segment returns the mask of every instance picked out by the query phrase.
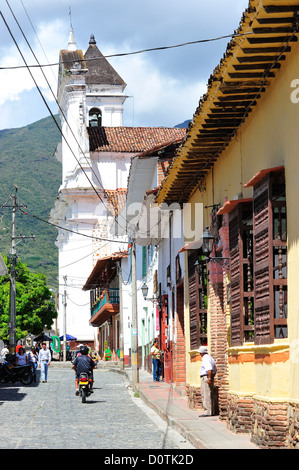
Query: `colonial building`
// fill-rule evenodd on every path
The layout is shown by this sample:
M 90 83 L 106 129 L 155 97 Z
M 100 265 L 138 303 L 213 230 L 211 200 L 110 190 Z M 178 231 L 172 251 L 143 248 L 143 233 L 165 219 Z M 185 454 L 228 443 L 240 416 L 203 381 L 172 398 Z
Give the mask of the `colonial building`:
M 187 135 L 157 196 L 158 203 L 203 204 L 204 225 L 208 227 L 197 246 L 185 246 L 186 277 L 185 298 L 187 388 L 190 406 L 200 406 L 200 358 L 196 350 L 200 344 L 206 344 L 217 362 L 216 389 L 218 396 L 219 415 L 233 431 L 250 433 L 253 441 L 264 448 L 299 447 L 299 385 L 298 347 L 299 341 L 299 301 L 296 270 L 299 262 L 299 231 L 296 213 L 296 205 L 299 197 L 297 179 L 299 173 L 297 151 L 299 144 L 298 66 L 299 62 L 298 27 L 299 0 L 271 2 L 265 0 L 251 0 L 232 41 L 228 45 L 225 55 L 210 77 L 207 92 L 200 101 Z M 212 243 L 209 250 L 204 251 L 205 245 L 199 246 L 208 239 Z
M 62 182 L 54 209 L 51 212 L 51 222 L 58 226 L 57 245 L 59 249 L 59 309 L 58 324 L 59 334 L 68 333 L 76 337 L 79 342 L 94 340 L 94 330 L 89 324 L 90 313 L 89 302 L 89 294 L 81 290 L 92 269 L 94 256 L 100 246 L 95 247 L 95 240 L 100 240 L 102 249 L 109 244 L 107 237 L 107 227 L 109 216 L 109 207 L 110 195 L 106 190 L 118 191 L 122 193 L 125 188 L 129 161 L 128 156 L 121 156 L 110 153 L 103 158 L 103 170 L 99 170 L 99 155 L 93 153 L 95 149 L 89 135 L 89 130 L 106 126 L 122 126 L 123 104 L 126 98 L 123 92 L 126 84 L 102 55 L 97 46 L 95 39 L 91 36 L 88 49 L 84 55 L 77 47 L 71 27 L 68 50 L 60 50 L 59 71 L 58 98 L 63 138 L 56 151 L 56 157 L 62 164 Z M 119 243 L 114 246 L 114 251 L 120 250 Z M 102 136 L 106 139 L 104 130 Z
M 61 143 L 57 146 L 56 156 L 62 163 L 62 182 L 54 209 L 51 212 L 51 222 L 58 226 L 57 245 L 59 249 L 59 282 L 60 286 L 58 326 L 59 334 L 67 333 L 76 337 L 78 342 L 95 340 L 95 349 L 103 349 L 106 340 L 118 349 L 119 343 L 119 329 L 112 318 L 117 313 L 115 307 L 107 317 L 108 310 L 98 309 L 103 307 L 101 298 L 104 289 L 109 289 L 110 297 L 104 305 L 117 304 L 118 295 L 111 296 L 112 289 L 118 289 L 114 278 L 116 265 L 114 253 L 125 253 L 128 247 L 126 214 L 120 212 L 126 198 L 128 176 L 132 158 L 140 153 L 169 142 L 175 141 L 185 135 L 185 129 L 164 128 L 124 127 L 122 119 L 126 84 L 103 56 L 97 46 L 93 35 L 90 39 L 89 46 L 85 54 L 78 49 L 71 28 L 68 49 L 60 51 L 58 97 L 63 138 Z M 131 314 L 128 302 L 124 306 L 126 310 L 125 319 Z M 124 267 L 124 279 L 127 279 L 126 269 Z M 123 267 L 126 260 L 121 255 Z M 110 334 L 113 328 L 117 333 Z
M 151 372 L 152 366 L 150 351 L 154 338 L 158 338 L 160 348 L 164 353 L 163 369 L 162 374 L 165 381 L 180 384 L 185 384 L 185 347 L 183 274 L 184 270 L 184 257 L 179 254 L 175 255 L 183 243 L 183 222 L 182 211 L 166 207 L 164 211 L 159 212 L 154 200 L 157 192 L 173 159 L 176 150 L 182 141 L 186 131 L 182 130 L 180 139 L 157 146 L 136 156 L 132 160 L 128 182 L 127 202 L 128 206 L 137 207 L 141 205 L 138 216 L 134 218 L 135 235 L 136 239 L 137 290 L 139 347 L 139 365 Z M 148 291 L 145 296 L 142 291 L 147 286 Z
M 128 243 L 129 239 L 131 215 L 135 216 L 136 209 L 141 209 L 142 201 L 147 187 L 151 187 L 153 179 L 157 180 L 157 169 L 156 158 L 152 158 L 150 164 L 146 164 L 149 160 L 143 155 L 152 152 L 152 148 L 164 148 L 167 143 L 181 139 L 185 134 L 185 129 L 165 128 L 140 128 L 136 127 L 96 128 L 89 129 L 91 147 L 99 162 L 99 170 L 103 176 L 111 179 L 114 169 L 110 167 L 105 168 L 105 162 L 113 155 L 121 161 L 126 158 L 130 163 L 128 174 L 128 194 L 118 191 L 114 193 L 110 190 L 105 191 L 110 205 L 110 222 L 106 227 L 106 238 L 113 240 L 100 249 L 99 241 L 93 268 L 83 288 L 91 293 L 91 309 L 90 324 L 98 330 L 97 341 L 101 354 L 103 354 L 105 344 L 109 343 L 112 350 L 116 353 L 120 345 L 120 334 L 124 337 L 124 361 L 126 366 L 130 361 L 132 310 L 131 270 L 130 253 L 128 258 Z M 145 365 L 148 354 L 148 337 L 152 338 L 153 325 L 152 314 L 147 304 L 143 309 L 139 309 L 140 331 L 139 343 L 141 358 L 139 363 Z M 141 280 L 144 272 L 153 274 L 154 249 L 143 246 L 140 250 L 147 250 L 138 266 L 138 276 Z M 121 241 L 123 236 L 127 243 L 119 252 L 115 252 L 116 242 Z M 140 205 L 136 208 L 135 203 L 140 200 Z M 141 296 L 139 306 L 144 302 Z M 140 160 L 143 164 L 135 165 Z M 121 320 L 122 328 L 118 325 Z M 127 186 L 127 182 L 121 182 Z

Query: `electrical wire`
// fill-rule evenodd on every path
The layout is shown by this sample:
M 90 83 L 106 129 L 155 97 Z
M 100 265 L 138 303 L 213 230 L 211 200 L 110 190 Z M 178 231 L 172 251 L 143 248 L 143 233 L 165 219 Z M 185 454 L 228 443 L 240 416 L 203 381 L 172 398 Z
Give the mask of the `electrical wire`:
M 104 192 L 105 196 L 109 199 L 109 194 L 105 190 L 93 169 L 90 165 L 81 146 L 76 137 L 59 103 L 45 74 L 40 65 L 36 55 L 33 50 L 14 13 L 8 1 L 9 0 L 5 0 L 17 25 L 21 32 L 29 48 L 39 67 L 55 101 L 58 106 L 61 113 L 64 119 L 82 154 L 87 162 L 90 169 L 99 184 Z M 72 154 L 75 158 L 77 162 L 90 184 L 92 188 L 95 192 L 103 204 L 108 211 L 108 209 L 106 205 L 83 168 L 65 137 L 53 114 L 50 109 L 45 100 L 25 60 L 13 36 L 12 37 L 23 59 L 30 74 L 33 79 L 36 86 L 53 119 L 61 134 L 68 146 Z M 116 223 L 119 225 L 122 230 L 126 230 L 119 223 L 115 218 Z M 2 13 L 0 12 L 3 19 L 4 20 Z M 128 223 L 128 222 L 125 218 L 125 222 Z M 5 22 L 6 26 L 8 27 L 7 23 Z M 11 31 L 9 30 L 10 34 L 12 35 Z M 120 215 L 124 218 L 122 214 Z M 112 202 L 112 199 L 109 201 Z
M 78 164 L 87 178 L 91 186 L 94 190 L 95 192 L 98 196 L 100 200 L 102 200 L 100 195 L 86 174 L 79 161 L 75 155 L 64 135 L 52 112 L 45 99 L 27 63 L 25 58 L 20 49 L 13 34 L 8 25 L 1 11 L 0 10 L 0 14 L 8 31 L 20 54 L 26 66 L 27 70 L 28 70 L 35 85 L 41 97 L 57 127 L 62 137 L 65 141 L 71 152 L 75 158 Z
M 85 59 L 76 59 L 76 62 L 85 62 L 98 60 L 116 57 L 121 57 L 133 55 L 142 54 L 148 52 L 167 50 L 170 49 L 184 47 L 189 45 L 193 45 L 203 43 L 213 42 L 218 41 L 223 39 L 241 37 L 250 35 L 255 33 L 249 32 L 247 33 L 238 34 L 234 34 L 225 35 L 213 38 L 199 40 L 186 42 L 184 43 L 167 46 L 163 46 L 151 48 L 144 49 L 130 52 L 122 53 L 117 53 L 108 55 L 104 55 L 100 57 L 89 58 Z M 29 65 L 28 67 L 32 68 L 43 67 L 51 67 L 59 65 L 59 63 L 54 63 L 39 65 Z M 26 68 L 26 66 L 12 66 L 8 67 L 0 67 L 0 70 L 10 70 Z M 73 61 L 67 61 L 67 60 L 63 63 L 73 63 Z
M 279 61 L 289 44 L 298 32 L 298 25 L 297 22 L 294 26 L 294 30 L 292 35 L 288 37 L 288 40 L 283 44 L 281 52 L 277 59 L 265 70 L 264 74 L 264 78 L 259 88 L 258 92 L 256 92 L 254 97 L 251 101 L 246 108 L 240 121 L 238 125 L 234 129 L 231 134 L 227 137 L 220 149 L 211 156 L 211 160 L 216 157 L 224 150 L 226 146 L 237 133 L 239 129 L 244 122 L 249 111 L 253 104 L 258 98 L 259 95 L 262 91 L 267 81 L 268 76 L 270 72 L 275 66 Z M 184 197 L 186 192 L 191 187 L 198 178 L 198 177 L 203 170 L 211 164 L 208 162 L 200 168 L 201 169 L 196 171 L 194 175 L 191 179 L 187 187 L 182 191 L 181 196 L 178 202 L 180 204 Z M 205 178 L 201 178 L 199 185 L 203 180 Z
M 92 235 L 88 235 L 83 233 L 77 232 L 73 230 L 58 225 L 50 222 L 47 220 L 43 219 L 40 217 L 23 210 L 19 208 L 20 212 L 24 213 L 23 214 L 43 222 L 49 225 L 62 230 L 67 231 L 72 233 L 99 241 L 105 241 L 113 243 L 127 243 L 126 241 L 97 237 Z

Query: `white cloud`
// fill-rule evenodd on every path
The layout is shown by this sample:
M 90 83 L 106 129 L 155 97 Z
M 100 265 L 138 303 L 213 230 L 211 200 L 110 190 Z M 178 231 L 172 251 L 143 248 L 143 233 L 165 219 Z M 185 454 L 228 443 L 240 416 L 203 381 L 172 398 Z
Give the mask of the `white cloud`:
M 26 67 L 21 69 L 1 70 L 0 106 L 10 101 L 22 100 L 22 93 L 29 91 L 35 88 L 35 83 Z M 45 56 L 36 37 L 31 46 L 40 64 L 54 63 L 58 61 L 58 55 L 62 38 L 61 37 L 61 21 L 56 20 L 52 23 L 39 25 L 37 32 L 38 37 L 41 44 L 47 45 L 47 59 Z M 5 48 L 5 54 L 1 54 L 0 67 L 7 67 L 24 66 L 25 64 L 20 54 L 15 46 L 11 46 L 9 49 Z M 54 99 L 50 91 L 47 83 L 42 73 L 39 68 L 31 68 L 32 74 L 37 84 L 41 88 L 47 99 L 53 101 Z M 53 67 L 45 67 L 43 70 L 52 89 L 56 94 L 57 82 L 57 66 Z M 38 64 L 37 63 L 24 40 L 18 45 L 28 65 Z
M 151 47 L 162 46 L 227 34 L 237 28 L 241 13 L 248 4 L 248 0 L 213 0 L 207 3 L 196 0 L 188 0 L 183 7 L 180 0 L 166 0 L 162 3 L 158 0 L 143 3 L 138 0 L 103 2 L 86 1 L 85 10 L 83 16 L 81 0 L 71 0 L 72 20 L 78 48 L 87 50 L 90 33 L 94 33 L 102 54 L 131 51 Z M 112 64 L 128 85 L 126 92 L 135 98 L 126 100 L 125 111 L 132 125 L 174 125 L 192 117 L 200 97 L 206 90 L 207 79 L 225 50 L 225 41 L 203 46 L 194 46 L 166 51 L 125 57 L 111 60 Z M 68 8 L 70 3 L 65 0 L 55 0 L 51 2 L 27 0 L 26 9 L 38 35 L 41 44 L 47 55 L 46 59 L 20 2 L 11 3 L 24 30 L 41 63 L 58 63 L 59 51 L 67 47 L 69 28 Z M 14 71 L 0 71 L 0 104 L 8 110 L 10 105 L 15 111 L 17 102 L 28 107 L 29 93 L 34 93 L 34 84 L 27 70 Z M 5 28 L 0 29 L 0 66 L 24 64 Z M 34 74 L 47 100 L 53 105 L 53 97 L 40 73 L 36 68 Z M 52 69 L 46 67 L 45 71 L 55 94 L 57 90 L 57 66 Z M 16 35 L 30 65 L 35 62 L 18 30 Z M 11 126 L 10 112 L 7 110 L 6 117 L 2 116 L 0 125 L 7 127 L 18 125 L 16 118 Z M 27 122 L 34 122 L 37 115 L 30 106 L 27 110 Z M 10 23 L 11 16 L 4 4 L 3 11 Z M 45 107 L 40 97 L 41 109 Z M 107 47 L 107 40 L 114 46 Z M 134 120 L 128 116 L 133 115 L 134 106 Z
M 114 67 L 125 81 L 129 85 L 126 90 L 128 94 L 134 97 L 134 124 L 139 125 L 172 126 L 192 117 L 201 95 L 206 92 L 206 83 L 199 81 L 183 83 L 169 74 L 161 72 L 147 56 L 132 56 L 124 61 L 118 60 L 113 63 Z M 130 107 L 128 99 L 125 106 Z M 114 52 L 109 51 L 109 54 Z

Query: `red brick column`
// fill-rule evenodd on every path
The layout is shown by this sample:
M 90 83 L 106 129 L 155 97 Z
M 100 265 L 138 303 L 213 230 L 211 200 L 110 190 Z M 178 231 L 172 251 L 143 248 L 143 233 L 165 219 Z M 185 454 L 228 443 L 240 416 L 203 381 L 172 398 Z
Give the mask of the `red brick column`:
M 173 373 L 173 383 L 178 384 L 185 383 L 186 379 L 186 351 L 185 347 L 184 314 L 184 293 L 183 286 L 179 286 L 177 289 L 176 316 L 176 343 L 172 343 Z
M 210 306 L 209 310 L 210 314 L 210 353 L 216 362 L 217 372 L 215 379 L 215 393 L 218 400 L 218 404 L 219 418 L 225 420 L 227 417 L 227 404 L 228 382 L 228 377 L 227 334 L 226 311 L 226 290 L 221 282 L 216 284 L 209 284 L 209 298 Z

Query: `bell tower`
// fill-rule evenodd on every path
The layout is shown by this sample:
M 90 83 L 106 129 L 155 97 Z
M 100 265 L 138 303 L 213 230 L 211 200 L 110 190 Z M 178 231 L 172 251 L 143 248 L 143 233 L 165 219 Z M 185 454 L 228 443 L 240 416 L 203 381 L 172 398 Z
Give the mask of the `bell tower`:
M 118 127 L 123 125 L 123 105 L 127 97 L 123 94 L 126 84 L 123 80 L 103 55 L 98 48 L 96 42 L 94 35 L 91 35 L 88 48 L 84 56 L 88 71 L 86 75 L 86 103 L 88 114 L 88 120 L 91 125 L 97 125 L 107 127 Z M 94 119 L 97 114 L 98 120 Z
M 90 301 L 88 292 L 84 292 L 78 286 L 82 280 L 86 281 L 93 267 L 93 237 L 94 229 L 100 218 L 105 218 L 107 210 L 102 203 L 106 193 L 101 185 L 106 166 L 96 168 L 98 163 L 90 151 L 88 127 L 118 127 L 123 125 L 123 106 L 126 98 L 124 91 L 126 84 L 99 50 L 94 35 L 90 37 L 89 46 L 85 54 L 77 46 L 72 25 L 70 25 L 68 48 L 60 51 L 59 64 L 58 90 L 57 94 L 60 107 L 60 114 L 63 137 L 56 150 L 56 157 L 62 164 L 62 181 L 56 201 L 50 215 L 50 220 L 59 227 L 56 242 L 59 252 L 59 272 L 60 296 L 58 323 L 59 335 L 62 335 L 66 324 L 67 333 L 77 337 L 80 342 L 93 341 L 95 329 L 89 325 L 90 315 Z M 114 170 L 109 169 L 112 180 L 117 172 L 115 161 L 113 165 Z M 66 307 L 61 302 L 66 296 L 68 300 Z

